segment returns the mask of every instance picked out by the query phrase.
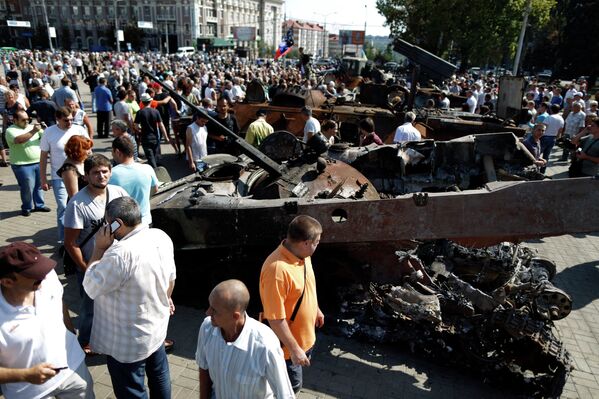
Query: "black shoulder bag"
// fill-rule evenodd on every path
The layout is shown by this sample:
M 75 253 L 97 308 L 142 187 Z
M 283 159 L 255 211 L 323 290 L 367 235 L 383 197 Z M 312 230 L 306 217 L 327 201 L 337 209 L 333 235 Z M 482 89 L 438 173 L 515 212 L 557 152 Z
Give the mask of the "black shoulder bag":
M 65 247 L 63 257 L 63 266 L 65 275 L 70 275 L 75 273 L 78 266 L 74 260 L 73 260 L 68 252 Z M 85 238 L 79 245 L 79 248 L 83 248 L 87 243 L 97 232 L 103 224 L 101 221 Z M 106 190 L 106 194 L 105 213 L 106 215 L 106 211 L 109 201 L 109 190 L 107 186 Z

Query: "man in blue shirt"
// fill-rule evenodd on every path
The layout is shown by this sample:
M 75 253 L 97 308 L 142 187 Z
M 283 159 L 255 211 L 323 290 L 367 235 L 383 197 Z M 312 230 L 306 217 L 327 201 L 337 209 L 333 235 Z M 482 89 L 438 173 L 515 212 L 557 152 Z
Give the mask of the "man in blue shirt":
M 98 138 L 107 138 L 110 131 L 110 116 L 112 109 L 113 100 L 111 92 L 106 86 L 106 79 L 102 76 L 98 81 L 99 85 L 95 88 L 94 93 L 96 103 L 97 115 L 97 128 Z
M 126 136 L 120 136 L 115 138 L 112 144 L 112 151 L 113 159 L 117 164 L 112 170 L 112 174 L 109 183 L 115 185 L 122 187 L 139 204 L 142 218 L 142 224 L 151 225 L 152 221 L 150 210 L 150 195 L 156 192 L 158 184 L 158 180 L 153 168 L 149 165 L 135 162 L 133 158 L 134 144 Z

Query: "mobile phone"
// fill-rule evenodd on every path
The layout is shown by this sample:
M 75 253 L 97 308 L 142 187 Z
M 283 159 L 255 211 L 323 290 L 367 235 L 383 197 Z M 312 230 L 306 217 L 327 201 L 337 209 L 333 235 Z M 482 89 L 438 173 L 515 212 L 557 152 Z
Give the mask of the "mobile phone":
M 59 372 L 61 370 L 67 369 L 69 367 L 65 366 L 63 367 L 61 367 L 53 368 L 54 371 Z
M 110 230 L 111 234 L 114 234 L 121 226 L 121 224 L 116 220 L 110 224 Z

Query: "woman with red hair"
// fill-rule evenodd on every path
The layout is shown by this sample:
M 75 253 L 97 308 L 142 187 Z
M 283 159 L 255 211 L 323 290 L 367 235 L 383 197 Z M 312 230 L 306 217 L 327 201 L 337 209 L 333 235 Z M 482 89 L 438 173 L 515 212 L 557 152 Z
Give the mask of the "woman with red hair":
M 67 158 L 57 173 L 62 179 L 65 185 L 68 195 L 69 200 L 80 190 L 88 184 L 84 177 L 83 163 L 90 153 L 93 145 L 92 141 L 86 137 L 77 135 L 70 138 L 65 145 L 65 153 Z

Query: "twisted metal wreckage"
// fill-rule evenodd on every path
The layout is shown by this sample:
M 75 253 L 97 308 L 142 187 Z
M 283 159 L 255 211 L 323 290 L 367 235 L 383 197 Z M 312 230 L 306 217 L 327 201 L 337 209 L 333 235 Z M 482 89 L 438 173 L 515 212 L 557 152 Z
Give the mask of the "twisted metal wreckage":
M 468 249 L 538 237 L 595 231 L 599 225 L 599 180 L 592 178 L 541 180 L 542 176 L 531 171 L 532 157 L 512 133 L 468 136 L 457 140 L 355 148 L 341 146 L 327 149 L 324 138 L 318 134 L 305 145 L 286 132 L 272 134 L 259 151 L 206 115 L 221 132 L 240 149 L 241 155 L 218 154 L 205 157 L 206 169 L 162 186 L 152 200 L 153 225 L 170 235 L 179 253 L 216 250 L 227 255 L 230 263 L 236 254 L 277 246 L 289 222 L 298 214 L 308 214 L 321 222 L 324 231 L 318 253 L 328 256 L 326 272 L 337 275 L 330 281 L 362 284 L 361 290 L 353 290 L 341 317 L 347 324 L 346 333 L 379 341 L 408 342 L 416 349 L 476 367 L 487 377 L 521 378 L 531 389 L 531 395 L 558 396 L 571 368 L 569 356 L 552 331 L 552 322 L 569 314 L 571 298 L 549 283 L 556 271 L 552 262 L 536 258 L 528 249 L 510 244 L 480 250 Z M 217 267 L 202 268 L 202 280 L 218 280 L 223 270 Z M 258 273 L 259 264 L 253 269 L 243 262 L 244 268 L 227 267 L 234 277 L 247 270 Z M 446 244 L 417 244 L 441 238 L 454 241 Z M 578 207 L 554 206 L 576 200 Z M 186 103 L 200 113 L 204 111 Z M 174 97 L 178 94 L 165 87 Z

